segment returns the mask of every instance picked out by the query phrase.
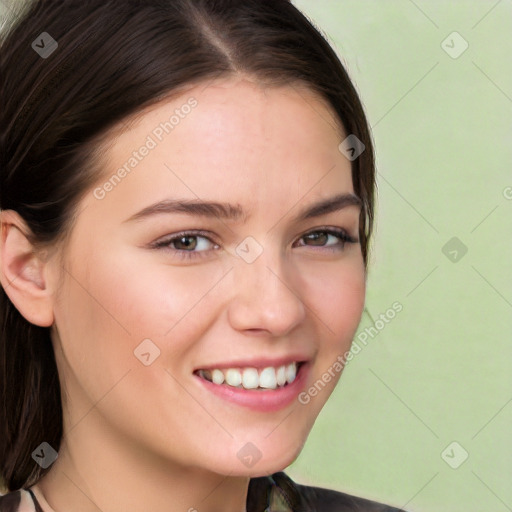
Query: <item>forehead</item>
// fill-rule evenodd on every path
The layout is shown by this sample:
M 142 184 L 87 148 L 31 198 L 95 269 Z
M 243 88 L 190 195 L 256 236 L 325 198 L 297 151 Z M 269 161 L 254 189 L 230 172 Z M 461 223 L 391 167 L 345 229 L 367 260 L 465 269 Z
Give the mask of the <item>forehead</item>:
M 159 146 L 172 144 L 172 139 L 192 140 L 195 145 L 206 149 L 208 142 L 218 145 L 253 147 L 259 142 L 273 138 L 278 139 L 280 143 L 308 138 L 312 141 L 319 136 L 327 143 L 333 143 L 337 146 L 344 137 L 344 131 L 339 120 L 326 100 L 301 83 L 279 86 L 270 86 L 244 78 L 225 78 L 188 87 L 184 91 L 134 114 L 119 124 L 105 137 L 109 156 L 122 158 L 130 148 L 150 135 Z M 296 147 L 297 153 L 302 148 Z
M 280 197 L 284 202 L 283 191 L 289 196 L 288 200 L 299 200 L 309 189 L 314 194 L 325 196 L 327 190 L 333 193 L 353 191 L 350 162 L 339 152 L 338 146 L 345 136 L 332 111 L 315 93 L 299 86 L 265 87 L 245 79 L 225 79 L 194 86 L 174 97 L 139 113 L 123 125 L 124 131 L 111 139 L 103 156 L 105 172 L 95 186 L 111 183 L 105 202 L 123 201 L 118 206 L 144 207 L 147 202 L 171 196 L 231 200 L 241 203 L 273 201 Z

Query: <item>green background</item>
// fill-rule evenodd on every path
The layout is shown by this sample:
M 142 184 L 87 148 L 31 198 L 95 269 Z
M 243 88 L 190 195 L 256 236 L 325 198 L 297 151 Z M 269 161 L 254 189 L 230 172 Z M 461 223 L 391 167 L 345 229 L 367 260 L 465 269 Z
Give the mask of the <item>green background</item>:
M 294 4 L 317 24 L 337 50 L 363 99 L 376 145 L 378 176 L 377 228 L 368 283 L 367 308 L 374 321 L 398 300 L 404 309 L 368 342 L 347 366 L 336 389 L 318 419 L 300 457 L 286 470 L 290 476 L 300 482 L 334 488 L 399 506 L 413 512 L 504 512 L 512 510 L 512 273 L 511 268 L 512 202 L 503 194 L 512 184 L 512 1 L 294 0 Z M 455 470 L 440 455 L 455 440 L 470 456 Z M 459 57 L 451 58 L 441 44 L 456 30 L 470 46 Z M 445 255 L 441 248 L 455 236 L 467 247 L 467 253 L 449 245 Z M 461 460 L 462 450 L 457 447 L 444 456 L 454 465 Z M 452 35 L 445 44 L 451 52 L 463 48 Z M 359 332 L 374 324 L 369 315 L 364 316 Z
M 511 269 L 512 221 L 512 188 L 511 158 L 512 84 L 512 1 L 294 0 L 295 4 L 320 27 L 337 50 L 361 94 L 374 135 L 378 168 L 378 206 L 376 232 L 368 284 L 367 307 L 359 332 L 368 327 L 397 300 L 404 309 L 369 341 L 347 366 L 337 388 L 320 415 L 300 457 L 286 470 L 298 482 L 338 489 L 405 508 L 412 512 L 504 512 L 512 510 L 512 376 L 512 273 Z M 462 450 L 468 453 L 468 458 L 454 470 L 447 462 L 460 463 Z M 469 45 L 456 59 L 463 38 Z M 442 247 L 455 236 L 458 246 Z M 444 451 L 454 441 L 459 445 Z

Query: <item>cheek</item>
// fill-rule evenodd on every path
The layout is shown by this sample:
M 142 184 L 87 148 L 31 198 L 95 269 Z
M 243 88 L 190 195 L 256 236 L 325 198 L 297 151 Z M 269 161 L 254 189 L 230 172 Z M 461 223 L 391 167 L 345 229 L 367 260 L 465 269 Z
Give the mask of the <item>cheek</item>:
M 309 305 L 314 312 L 313 318 L 317 319 L 322 329 L 323 339 L 338 348 L 349 345 L 360 321 L 364 306 L 365 294 L 365 276 L 363 264 L 358 260 L 354 259 L 353 261 L 336 264 L 326 264 L 313 275 L 309 275 L 304 285 L 307 290 L 305 296 L 309 298 Z
M 310 298 L 308 305 L 314 312 L 311 316 L 317 324 L 317 353 L 310 377 L 305 387 L 305 391 L 299 394 L 298 401 L 301 405 L 299 409 L 303 415 L 305 425 L 310 429 L 318 415 L 336 386 L 341 376 L 344 366 L 344 356 L 349 349 L 360 321 L 364 306 L 365 292 L 365 274 L 363 264 L 354 260 L 349 263 L 326 265 L 307 282 L 307 294 Z
M 144 339 L 149 338 L 164 352 L 174 354 L 189 349 L 191 339 L 196 338 L 208 325 L 210 319 L 205 308 L 212 290 L 225 272 L 221 267 L 208 265 L 174 266 L 164 263 L 165 258 L 146 253 L 135 252 L 124 246 L 115 256 L 105 259 L 90 260 L 87 287 L 102 307 L 90 314 L 93 318 L 95 314 L 112 337 L 109 342 L 113 352 L 125 351 L 133 359 L 133 351 Z
M 69 268 L 69 275 L 63 287 L 56 320 L 64 355 L 59 361 L 73 404 L 70 410 L 71 424 L 78 422 L 90 408 L 90 403 L 102 402 L 98 408 L 106 417 L 122 426 L 122 421 L 141 421 L 163 408 L 155 388 L 177 397 L 183 394 L 180 386 L 163 370 L 173 364 L 172 372 L 179 380 L 185 371 L 180 364 L 194 346 L 194 342 L 208 326 L 209 316 L 197 314 L 203 304 L 201 299 L 223 273 L 210 271 L 209 276 L 195 270 L 146 263 L 124 251 L 107 257 L 89 254 L 81 258 L 81 262 L 87 262 L 87 267 L 76 264 Z M 148 367 L 134 353 L 144 339 L 150 339 L 160 353 Z M 150 359 L 155 356 L 154 347 L 149 345 Z

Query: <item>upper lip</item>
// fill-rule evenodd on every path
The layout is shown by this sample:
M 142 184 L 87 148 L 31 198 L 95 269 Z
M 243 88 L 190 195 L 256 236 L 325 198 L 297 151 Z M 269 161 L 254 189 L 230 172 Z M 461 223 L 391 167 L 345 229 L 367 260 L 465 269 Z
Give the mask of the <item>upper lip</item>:
M 264 358 L 240 359 L 227 362 L 221 362 L 197 367 L 194 371 L 201 370 L 223 369 L 234 368 L 246 368 L 250 367 L 260 369 L 268 367 L 278 367 L 295 362 L 299 363 L 309 361 L 310 357 L 298 354 L 296 355 L 289 355 L 278 358 Z

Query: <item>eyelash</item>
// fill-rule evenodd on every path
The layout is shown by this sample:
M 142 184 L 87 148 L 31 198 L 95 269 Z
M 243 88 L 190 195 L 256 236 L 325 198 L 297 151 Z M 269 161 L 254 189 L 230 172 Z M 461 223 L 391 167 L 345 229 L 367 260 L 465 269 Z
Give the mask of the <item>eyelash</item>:
M 175 234 L 170 238 L 155 242 L 150 248 L 173 251 L 177 257 L 184 260 L 190 260 L 205 257 L 209 251 L 187 251 L 180 249 L 176 249 L 168 248 L 172 243 L 186 237 L 203 237 L 207 239 L 214 245 L 218 245 L 209 238 L 209 233 L 202 231 L 186 231 Z M 317 233 L 322 233 L 335 236 L 339 238 L 341 242 L 341 246 L 334 247 L 330 246 L 311 246 L 314 247 L 320 247 L 320 250 L 326 250 L 330 252 L 335 252 L 344 251 L 346 243 L 354 244 L 359 242 L 359 240 L 349 235 L 344 229 L 334 228 L 318 228 L 303 235 L 298 239 L 301 240 L 310 235 Z

